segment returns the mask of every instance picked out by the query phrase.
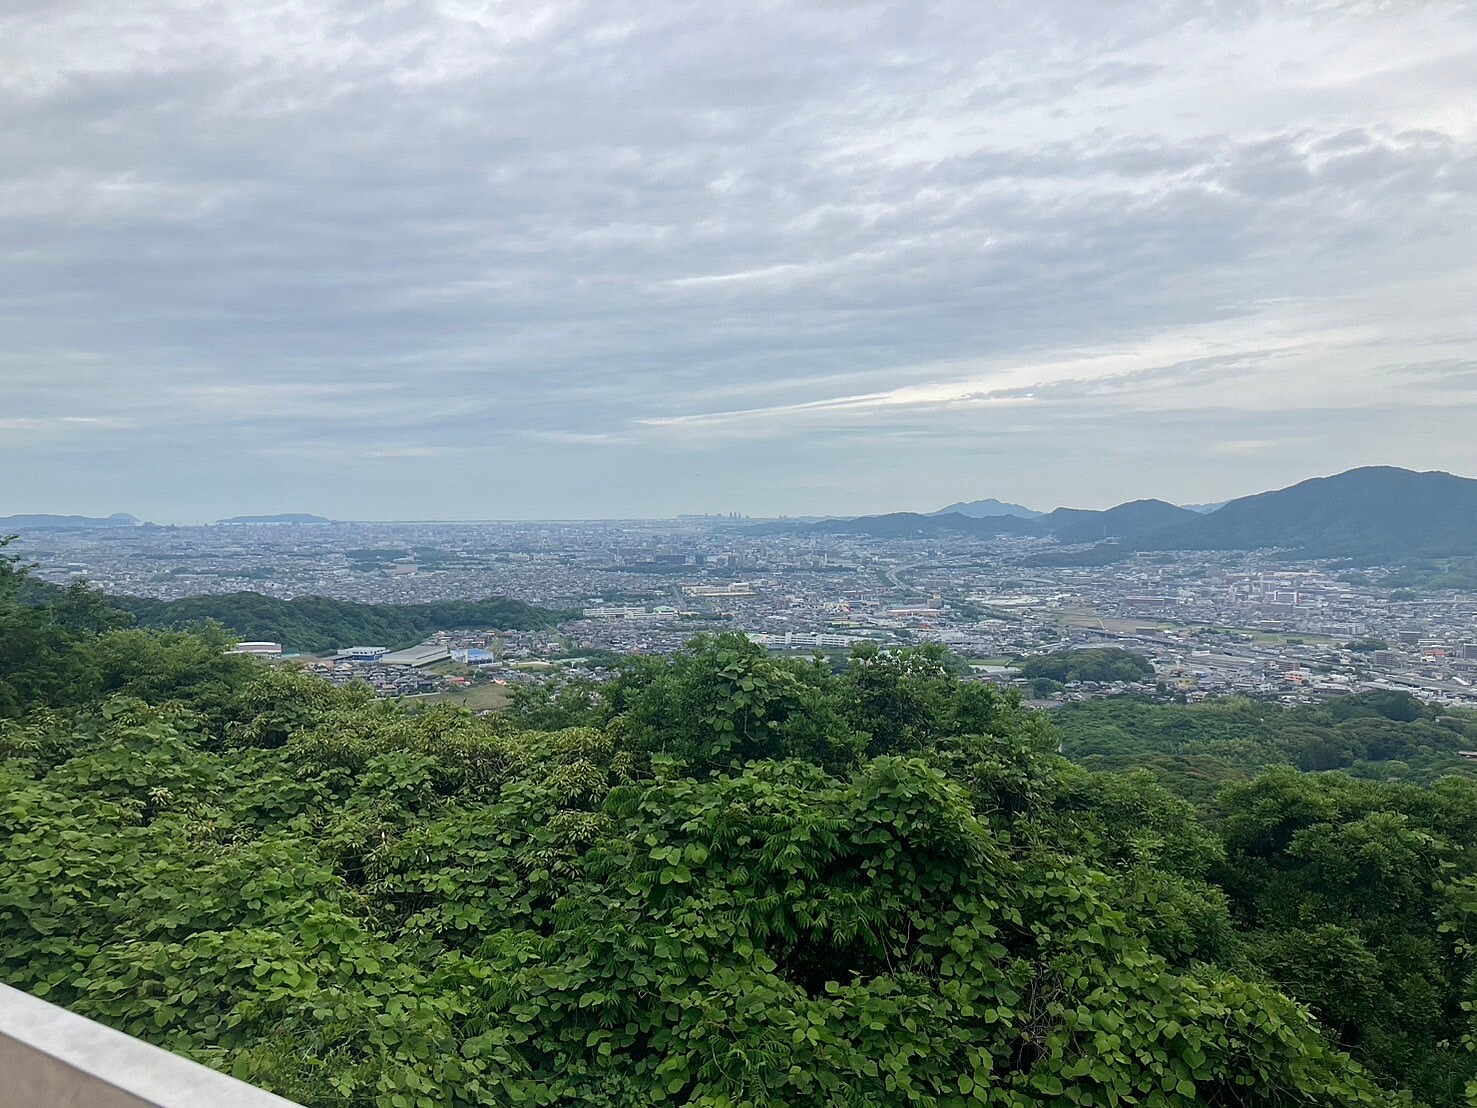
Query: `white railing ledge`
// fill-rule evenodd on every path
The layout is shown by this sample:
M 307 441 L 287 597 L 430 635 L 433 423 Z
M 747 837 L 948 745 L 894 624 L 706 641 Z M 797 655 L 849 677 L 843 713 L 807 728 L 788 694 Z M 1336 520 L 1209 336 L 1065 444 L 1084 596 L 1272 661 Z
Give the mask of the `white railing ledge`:
M 151 1045 L 5 985 L 0 985 L 0 1108 L 298 1108 L 292 1102 Z

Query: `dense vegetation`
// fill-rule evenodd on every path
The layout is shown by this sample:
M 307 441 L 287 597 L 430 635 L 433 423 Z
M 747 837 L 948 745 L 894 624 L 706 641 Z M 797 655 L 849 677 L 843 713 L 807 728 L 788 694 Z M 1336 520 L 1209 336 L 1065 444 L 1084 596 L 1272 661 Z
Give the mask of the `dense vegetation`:
M 1341 770 L 1363 779 L 1429 784 L 1444 774 L 1464 774 L 1477 778 L 1477 764 L 1457 756 L 1457 750 L 1477 749 L 1477 714 L 1427 705 L 1402 692 L 1376 692 L 1340 697 L 1323 703 L 1286 708 L 1278 704 L 1237 697 L 1214 699 L 1193 705 L 1151 703 L 1137 698 L 1096 700 L 1066 706 L 1054 718 L 1064 738 L 1063 753 L 1091 769 L 1121 772 L 1136 768 L 1151 769 L 1165 786 L 1195 802 L 1209 802 L 1224 785 L 1248 779 L 1270 767 L 1286 764 L 1305 771 Z
M 415 645 L 436 631 L 466 628 L 494 628 L 502 630 L 535 630 L 553 626 L 573 613 L 538 607 L 506 597 L 410 604 L 360 603 L 313 596 L 285 600 L 250 592 L 193 596 L 170 601 L 124 595 L 104 598 L 80 584 L 68 589 L 31 578 L 19 571 L 20 561 L 12 554 L 5 562 L 12 596 L 43 612 L 64 606 L 69 595 L 74 603 L 86 602 L 99 611 L 111 610 L 108 618 L 113 626 L 129 625 L 162 630 L 187 630 L 214 623 L 237 640 L 281 642 L 288 651 L 318 653 L 353 645 L 379 645 L 394 649 Z
M 1141 655 L 1116 647 L 1096 647 L 1058 651 L 1017 659 L 1016 664 L 1025 678 L 1032 680 L 1043 680 L 1064 684 L 1068 682 L 1139 682 L 1156 674 L 1153 665 Z
M 1038 522 L 1046 532 L 1056 537 L 1059 542 L 1071 544 L 1094 542 L 1108 538 L 1121 538 L 1147 534 L 1172 525 L 1198 519 L 1200 514 L 1159 500 L 1148 499 L 1125 503 L 1105 510 L 1090 510 L 1059 508 L 1043 517 Z
M 1440 559 L 1407 559 L 1395 567 L 1390 573 L 1379 580 L 1381 586 L 1397 590 L 1410 590 L 1427 593 L 1447 589 L 1477 592 L 1477 557 L 1468 556 Z
M 1369 558 L 1391 561 L 1414 558 L 1469 555 L 1477 545 L 1477 481 L 1443 473 L 1374 466 L 1359 468 L 1325 478 L 1311 479 L 1283 489 L 1232 500 L 1214 512 L 1148 534 L 1137 540 L 1141 549 L 1238 550 L 1281 546 L 1304 557 Z
M 295 671 L 228 656 L 198 635 L 119 631 L 101 600 L 78 589 L 47 608 L 17 604 L 15 568 L 0 563 L 0 644 L 19 634 L 36 648 L 6 653 L 0 728 L 0 973 L 7 982 L 311 1105 L 1111 1105 L 1451 1105 L 1472 1094 L 1472 962 L 1477 933 L 1477 785 L 1455 777 L 1423 789 L 1281 770 L 1227 790 L 1200 812 L 1147 777 L 1090 773 L 1053 754 L 1059 735 L 1012 696 L 953 676 L 941 649 L 857 650 L 845 668 L 768 657 L 739 635 L 700 638 L 674 659 L 633 659 L 609 686 L 571 683 L 520 696 L 511 717 L 485 719 L 448 707 L 413 715 Z
M 281 642 L 287 650 L 314 653 L 355 645 L 380 645 L 395 649 L 419 643 L 435 631 L 463 628 L 495 628 L 503 630 L 530 630 L 551 627 L 569 614 L 502 597 L 402 605 L 352 602 L 320 597 L 302 597 L 286 600 L 249 592 L 196 596 L 168 601 L 136 597 L 113 597 L 110 604 L 134 617 L 140 627 L 180 630 L 212 620 L 241 640 Z

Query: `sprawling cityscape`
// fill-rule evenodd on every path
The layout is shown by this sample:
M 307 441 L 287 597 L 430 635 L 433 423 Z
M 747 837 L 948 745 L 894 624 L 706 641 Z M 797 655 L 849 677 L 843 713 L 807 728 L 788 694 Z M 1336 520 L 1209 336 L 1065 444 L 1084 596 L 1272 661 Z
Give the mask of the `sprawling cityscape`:
M 330 656 L 301 658 L 337 683 L 363 679 L 386 696 L 444 694 L 469 686 L 539 681 L 559 672 L 603 677 L 613 654 L 670 653 L 701 631 L 740 631 L 774 652 L 841 653 L 868 640 L 885 647 L 936 641 L 969 664 L 981 680 L 1015 684 L 1044 706 L 1127 691 L 1179 700 L 1238 694 L 1293 703 L 1369 688 L 1401 689 L 1438 703 L 1477 704 L 1477 595 L 1453 591 L 1415 592 L 1382 584 L 1383 570 L 1323 560 L 1289 561 L 1267 552 L 1145 552 L 1105 566 L 1061 566 L 1038 556 L 1059 547 L 1035 537 L 891 539 L 815 532 L 805 526 L 723 516 L 656 521 L 237 524 L 37 531 L 24 536 L 23 552 L 39 564 L 38 577 L 59 584 L 82 578 L 111 594 L 173 599 L 204 594 L 250 592 L 281 598 L 320 596 L 358 602 L 406 604 L 503 596 L 559 611 L 564 618 L 547 630 L 468 629 L 438 632 L 415 650 L 402 643 L 356 643 Z M 1123 647 L 1151 661 L 1155 674 L 1137 683 L 1075 684 L 1048 691 L 1027 681 L 1014 663 L 1035 654 L 1096 645 Z M 251 648 L 276 654 L 277 643 Z
M 1477 2 L 1392 0 L 652 3 L 648 0 L 12 0 L 0 6 L 0 1104 L 0 1108 L 1477 1108 Z

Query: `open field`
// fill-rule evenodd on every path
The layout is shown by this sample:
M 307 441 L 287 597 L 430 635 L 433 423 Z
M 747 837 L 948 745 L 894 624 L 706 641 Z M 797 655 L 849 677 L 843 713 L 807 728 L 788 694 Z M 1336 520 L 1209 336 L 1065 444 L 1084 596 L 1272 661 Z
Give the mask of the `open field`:
M 504 685 L 489 684 L 475 686 L 414 698 L 413 703 L 425 704 L 444 703 L 458 704 L 476 711 L 499 710 L 505 707 L 509 701 L 509 688 Z

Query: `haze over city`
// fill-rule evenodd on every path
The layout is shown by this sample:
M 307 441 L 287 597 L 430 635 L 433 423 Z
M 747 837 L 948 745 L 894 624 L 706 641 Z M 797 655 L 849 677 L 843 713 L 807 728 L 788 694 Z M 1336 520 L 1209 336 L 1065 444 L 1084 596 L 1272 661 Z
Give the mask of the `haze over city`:
M 0 29 L 0 1108 L 652 1108 L 1102 1108 L 1477 1108 L 1477 3 L 1448 0 L 737 0 L 5 0 Z
M 0 20 L 0 120 L 7 150 L 0 202 L 0 466 L 13 477 L 0 512 L 127 512 L 162 522 L 301 510 L 342 518 L 526 518 L 925 511 L 991 495 L 1037 507 L 1100 507 L 1137 497 L 1211 502 L 1369 463 L 1475 473 L 1477 241 L 1477 9 L 1459 3 L 1153 5 L 935 4 L 656 6 L 626 3 L 223 4 L 12 3 Z

